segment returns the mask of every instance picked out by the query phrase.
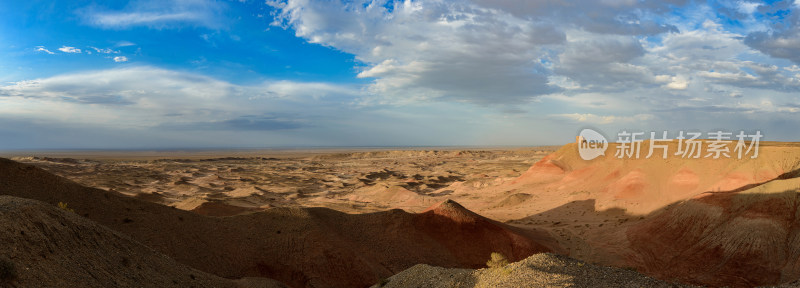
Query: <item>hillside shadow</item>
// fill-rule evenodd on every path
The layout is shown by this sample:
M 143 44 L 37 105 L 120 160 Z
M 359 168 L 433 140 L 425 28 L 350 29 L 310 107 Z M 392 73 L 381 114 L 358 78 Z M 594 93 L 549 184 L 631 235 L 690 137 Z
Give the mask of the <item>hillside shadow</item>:
M 516 220 L 525 223 L 538 220 L 540 226 L 553 228 L 570 227 L 574 220 L 589 215 L 616 224 L 593 227 L 594 231 L 605 231 L 607 236 L 616 232 L 624 236 L 615 243 L 607 243 L 603 249 L 613 246 L 624 250 L 613 252 L 626 263 L 624 267 L 633 268 L 646 275 L 667 281 L 715 287 L 750 287 L 785 283 L 800 280 L 800 219 L 800 187 L 771 192 L 755 193 L 740 193 L 775 181 L 800 178 L 800 169 L 796 169 L 764 182 L 748 185 L 728 191 L 704 192 L 701 197 L 673 202 L 643 216 L 626 212 L 620 208 L 595 210 L 596 199 L 573 201 L 541 213 Z M 543 272 L 558 273 L 558 268 L 554 268 Z M 576 282 L 569 285 L 583 285 Z
M 767 180 L 759 183 L 754 183 L 743 186 L 735 189 L 723 191 L 707 191 L 702 193 L 732 193 L 744 191 L 775 181 L 780 180 L 784 180 L 796 178 L 800 177 L 800 168 L 784 173 L 772 179 Z

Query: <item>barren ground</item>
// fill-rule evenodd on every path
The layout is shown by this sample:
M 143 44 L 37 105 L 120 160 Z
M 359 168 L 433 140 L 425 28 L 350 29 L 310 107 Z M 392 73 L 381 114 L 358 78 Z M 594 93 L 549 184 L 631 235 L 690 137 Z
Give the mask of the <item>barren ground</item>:
M 273 207 L 327 207 L 350 213 L 360 213 L 400 208 L 418 213 L 453 191 L 446 188 L 454 182 L 465 182 L 478 186 L 486 186 L 517 177 L 537 161 L 553 151 L 558 147 L 537 147 L 502 150 L 455 150 L 356 151 L 346 150 L 228 151 L 166 152 L 139 152 L 127 154 L 120 152 L 54 152 L 12 157 L 15 161 L 33 164 L 57 175 L 65 177 L 86 186 L 114 191 L 186 210 L 192 210 L 207 202 L 220 203 L 243 208 L 258 209 Z M 398 191 L 394 199 L 370 199 L 369 193 L 385 189 Z M 419 195 L 423 200 L 411 203 L 396 203 L 399 198 L 407 199 L 410 194 Z M 233 214 L 241 211 L 233 209 Z
M 609 156 L 586 162 L 580 159 L 575 145 L 507 149 L 328 150 L 147 152 L 57 152 L 9 155 L 13 160 L 34 165 L 81 184 L 208 216 L 227 216 L 251 214 L 277 207 L 294 208 L 324 207 L 351 214 L 362 214 L 399 209 L 412 213 L 426 212 L 432 217 L 441 213 L 454 223 L 468 210 L 514 227 L 486 229 L 506 229 L 509 243 L 517 243 L 517 232 L 546 250 L 591 263 L 632 269 L 663 280 L 702 285 L 745 287 L 792 282 L 800 278 L 800 217 L 796 216 L 800 201 L 800 145 L 796 143 L 763 143 L 759 158 L 731 159 L 686 159 L 673 155 L 665 159 L 619 159 Z M 447 225 L 434 221 L 428 229 L 448 242 Z M 428 209 L 450 198 L 460 204 L 456 210 Z M 381 224 L 369 231 L 382 235 L 380 231 Z M 452 242 L 450 248 L 469 244 Z

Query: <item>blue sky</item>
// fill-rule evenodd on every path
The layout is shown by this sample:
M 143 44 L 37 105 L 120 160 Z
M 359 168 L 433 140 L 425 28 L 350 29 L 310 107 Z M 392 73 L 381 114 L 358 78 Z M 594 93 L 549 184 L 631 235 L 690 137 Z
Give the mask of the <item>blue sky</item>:
M 117 149 L 321 146 L 543 145 L 568 143 L 584 127 L 595 127 L 611 136 L 623 131 L 761 131 L 766 140 L 798 141 L 800 122 L 800 3 L 792 1 L 641 1 L 637 0 L 557 1 L 466 0 L 462 1 L 318 1 L 132 0 L 128 1 L 2 1 L 0 9 L 0 149 Z

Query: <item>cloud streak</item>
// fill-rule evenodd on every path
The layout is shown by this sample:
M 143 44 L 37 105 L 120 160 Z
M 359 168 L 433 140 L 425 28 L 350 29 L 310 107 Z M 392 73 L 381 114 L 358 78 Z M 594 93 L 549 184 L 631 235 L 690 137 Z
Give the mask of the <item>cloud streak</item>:
M 56 53 L 52 52 L 44 47 L 45 46 L 37 46 L 34 50 L 34 51 L 39 52 L 43 52 L 47 54 L 51 54 L 52 55 Z
M 359 92 L 351 88 L 320 83 L 308 83 L 284 81 L 266 82 L 259 85 L 247 86 L 237 85 L 205 76 L 156 68 L 148 66 L 135 66 L 125 68 L 67 74 L 48 78 L 17 82 L 10 85 L 0 86 L 0 113 L 26 118 L 62 119 L 76 124 L 101 122 L 113 127 L 154 127 L 169 123 L 217 123 L 215 127 L 227 127 L 233 129 L 255 130 L 259 127 L 268 127 L 270 123 L 285 129 L 300 127 L 292 120 L 264 117 L 269 111 L 280 111 L 284 109 L 313 110 L 318 108 L 303 108 L 309 103 L 323 103 L 331 101 L 328 105 L 347 105 L 341 103 L 342 99 L 350 99 Z M 170 115 L 181 115 L 178 122 Z
M 105 29 L 125 29 L 140 26 L 158 29 L 174 28 L 184 25 L 191 25 L 215 29 L 221 27 L 223 18 L 222 14 L 227 7 L 222 2 L 208 0 L 176 0 L 166 1 L 144 0 L 131 1 L 123 10 L 111 10 L 93 5 L 78 11 L 83 17 L 85 22 L 90 25 Z
M 103 49 L 95 47 L 89 47 L 91 48 L 97 52 L 99 53 L 108 54 L 118 54 L 121 52 L 119 51 L 108 48 Z
M 81 49 L 73 47 L 65 46 L 61 46 L 63 47 L 57 49 L 60 51 L 66 53 L 81 53 Z

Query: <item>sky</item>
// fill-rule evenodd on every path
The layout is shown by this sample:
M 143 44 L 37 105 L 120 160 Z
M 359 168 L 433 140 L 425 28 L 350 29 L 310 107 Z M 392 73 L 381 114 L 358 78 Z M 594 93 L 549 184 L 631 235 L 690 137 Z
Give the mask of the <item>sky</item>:
M 525 146 L 561 144 L 573 141 L 583 127 L 601 131 L 612 140 L 621 132 L 668 131 L 671 139 L 681 131 L 761 132 L 765 140 L 800 142 L 800 0 L 785 1 L 499 0 L 342 1 L 338 0 L 204 0 L 46 1 L 0 1 L 0 150 L 27 149 L 148 149 L 371 146 Z

